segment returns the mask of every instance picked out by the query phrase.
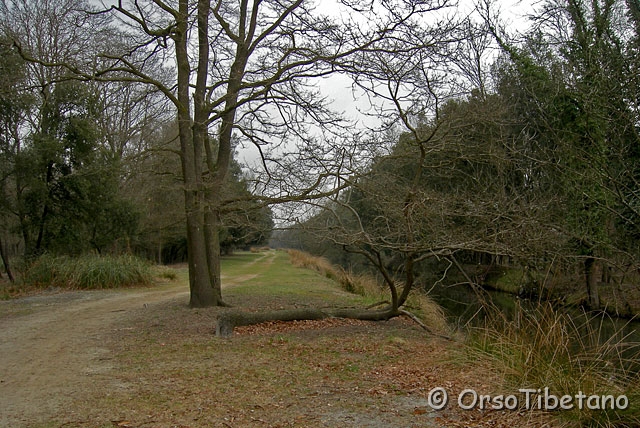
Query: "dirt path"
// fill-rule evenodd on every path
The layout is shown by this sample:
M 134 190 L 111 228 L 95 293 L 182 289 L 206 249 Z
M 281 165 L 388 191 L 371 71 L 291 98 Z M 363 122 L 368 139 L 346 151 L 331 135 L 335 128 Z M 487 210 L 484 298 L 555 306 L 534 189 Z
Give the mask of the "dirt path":
M 112 369 L 110 351 L 105 345 L 113 336 L 114 331 L 122 327 L 135 311 L 177 299 L 188 301 L 188 287 L 179 281 L 147 289 L 50 293 L 9 301 L 0 301 L 0 427 L 44 425 L 85 391 L 99 383 L 98 376 Z M 225 278 L 225 289 L 257 277 L 256 273 Z M 257 263 L 272 263 L 275 256 L 271 251 L 248 263 L 245 269 Z
M 451 344 L 428 336 L 410 322 L 399 319 L 380 324 L 340 320 L 321 320 L 305 329 L 307 323 L 254 326 L 238 333 L 233 340 L 212 338 L 216 310 L 188 310 L 188 287 L 183 279 L 146 289 L 56 293 L 0 302 L 0 427 L 64 428 L 149 427 L 244 427 L 248 426 L 311 427 L 361 427 L 526 426 L 507 418 L 503 424 L 494 423 L 503 416 L 449 411 L 437 412 L 427 408 L 426 391 L 440 384 L 457 391 L 464 387 L 484 388 L 487 375 L 445 361 Z M 336 291 L 322 276 L 294 271 L 273 253 L 245 265 L 235 265 L 225 282 L 232 300 L 235 285 L 254 278 L 254 270 L 263 265 L 276 265 L 278 288 L 265 281 L 259 285 L 277 290 L 292 274 L 310 283 L 324 297 Z M 275 296 L 238 294 L 242 301 L 251 300 L 250 308 L 316 301 L 317 295 L 295 282 L 292 287 L 301 287 L 309 293 Z M 484 417 L 486 424 L 478 424 L 478 417 Z
M 93 383 L 92 377 L 110 369 L 110 351 L 102 346 L 117 324 L 128 317 L 130 311 L 176 298 L 188 299 L 188 291 L 183 284 L 172 283 L 154 288 L 118 291 L 72 292 L 36 296 L 7 302 L 0 302 L 0 426 L 13 427 L 38 424 L 44 424 Z
M 253 279 L 259 276 L 259 273 L 250 273 L 252 274 L 237 275 L 229 276 L 222 273 L 221 277 L 223 284 L 223 288 L 230 288 L 241 284 L 245 282 Z M 261 253 L 259 257 L 245 264 L 244 269 L 247 270 L 258 263 L 265 267 L 273 264 L 275 259 L 276 253 L 272 251 Z

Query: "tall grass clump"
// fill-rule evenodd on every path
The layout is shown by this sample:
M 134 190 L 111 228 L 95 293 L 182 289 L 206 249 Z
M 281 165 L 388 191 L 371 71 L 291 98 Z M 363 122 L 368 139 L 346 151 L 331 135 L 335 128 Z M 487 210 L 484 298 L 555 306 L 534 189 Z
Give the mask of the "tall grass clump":
M 42 255 L 25 271 L 24 282 L 29 285 L 40 287 L 55 287 L 81 289 L 95 289 L 129 287 L 139 285 L 150 285 L 153 280 L 153 273 L 149 263 L 136 257 L 126 255 L 122 256 L 109 256 L 87 255 L 76 257 Z
M 178 277 L 177 271 L 174 269 L 170 267 L 166 266 L 160 266 L 160 265 L 155 267 L 154 272 L 155 270 L 155 276 L 161 279 L 172 281 L 176 280 Z
M 602 321 L 586 315 L 578 322 L 568 314 L 559 312 L 549 304 L 541 303 L 533 309 L 526 310 L 519 306 L 513 319 L 507 319 L 496 311 L 488 317 L 483 326 L 470 329 L 468 348 L 472 361 L 480 367 L 487 367 L 499 374 L 504 384 L 498 386 L 508 394 L 518 393 L 522 388 L 541 389 L 548 388 L 549 393 L 559 397 L 567 395 L 574 397 L 578 394 L 619 397 L 624 394 L 628 400 L 628 408 L 619 409 L 608 400 L 605 409 L 596 409 L 586 405 L 586 399 L 580 410 L 576 397 L 571 401 L 574 406 L 570 409 L 556 409 L 553 414 L 563 426 L 588 427 L 640 427 L 640 378 L 638 374 L 639 352 L 637 343 L 629 343 L 620 331 L 603 338 Z M 522 395 L 521 406 L 526 401 Z
M 287 251 L 291 263 L 295 266 L 313 270 L 330 279 L 334 280 L 338 280 L 340 275 L 340 269 L 339 269 L 332 265 L 330 261 L 323 257 L 315 256 L 305 252 L 297 250 L 289 249 Z
M 432 298 L 424 292 L 416 290 L 411 293 L 405 306 L 409 310 L 417 315 L 431 331 L 450 337 L 453 332 L 453 330 L 447 319 L 444 309 Z
M 297 250 L 288 250 L 291 263 L 295 266 L 313 270 L 319 273 L 329 279 L 336 281 L 346 291 L 366 297 L 377 298 L 384 298 L 384 290 L 378 283 L 375 277 L 371 275 L 362 273 L 360 274 L 344 270 L 343 268 L 334 266 L 330 261 L 323 257 L 315 256 L 305 252 Z
M 380 286 L 380 285 L 375 277 L 366 273 L 353 273 L 355 272 L 340 269 L 337 280 L 344 290 L 355 294 L 380 300 L 386 298 L 386 294 L 384 288 Z

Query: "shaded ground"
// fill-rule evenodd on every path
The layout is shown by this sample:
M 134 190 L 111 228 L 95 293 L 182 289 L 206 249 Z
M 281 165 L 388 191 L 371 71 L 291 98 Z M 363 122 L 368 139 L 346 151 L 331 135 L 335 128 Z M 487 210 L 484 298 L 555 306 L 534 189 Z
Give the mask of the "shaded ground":
M 473 388 L 489 394 L 492 378 L 479 367 L 466 367 L 455 360 L 458 344 L 430 337 L 407 320 L 397 319 L 383 324 L 340 320 L 270 324 L 239 328 L 231 339 L 214 338 L 216 309 L 187 309 L 188 288 L 183 268 L 179 280 L 148 289 L 47 294 L 0 303 L 0 427 L 33 427 L 387 427 L 504 426 L 540 426 L 541 421 L 513 413 L 462 411 L 453 406 L 438 412 L 428 406 L 428 392 L 436 386 L 445 387 L 454 398 L 463 388 Z M 226 299 L 249 310 L 324 304 L 355 304 L 359 302 L 319 275 L 286 265 L 282 255 L 274 252 L 258 255 L 243 255 L 225 263 Z

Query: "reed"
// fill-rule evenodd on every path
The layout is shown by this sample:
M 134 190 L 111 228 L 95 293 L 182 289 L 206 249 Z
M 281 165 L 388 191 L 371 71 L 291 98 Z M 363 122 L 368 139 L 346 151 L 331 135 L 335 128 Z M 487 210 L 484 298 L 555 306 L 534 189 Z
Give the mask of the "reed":
M 472 362 L 482 367 L 488 367 L 499 374 L 504 392 L 512 393 L 524 388 L 539 389 L 547 388 L 554 396 L 574 395 L 578 394 L 619 397 L 623 395 L 627 397 L 629 407 L 622 409 L 607 404 L 605 409 L 595 409 L 585 405 L 580 409 L 577 403 L 572 409 L 556 409 L 553 414 L 563 426 L 582 427 L 637 427 L 640 423 L 640 378 L 638 374 L 639 348 L 637 343 L 629 343 L 626 337 L 619 331 L 608 337 L 603 337 L 602 323 L 597 317 L 585 315 L 580 322 L 546 303 L 541 303 L 534 308 L 526 310 L 519 305 L 513 319 L 506 319 L 504 315 L 496 311 L 489 316 L 482 327 L 472 328 L 468 337 L 468 349 Z

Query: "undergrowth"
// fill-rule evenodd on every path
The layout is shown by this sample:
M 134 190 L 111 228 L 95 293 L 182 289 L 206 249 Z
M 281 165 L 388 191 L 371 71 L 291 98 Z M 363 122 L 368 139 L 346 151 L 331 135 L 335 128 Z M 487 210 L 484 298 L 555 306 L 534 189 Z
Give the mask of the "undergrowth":
M 482 327 L 473 327 L 468 337 L 470 356 L 475 365 L 489 368 L 499 374 L 503 384 L 499 386 L 510 394 L 524 388 L 541 389 L 548 388 L 548 393 L 560 397 L 567 395 L 574 397 L 572 401 L 573 407 L 556 409 L 553 414 L 563 426 L 578 427 L 640 427 L 640 380 L 638 368 L 640 354 L 637 343 L 630 343 L 620 331 L 603 338 L 602 320 L 585 314 L 584 320 L 579 322 L 567 314 L 558 311 L 549 304 L 541 303 L 530 311 L 519 306 L 513 319 L 508 319 L 496 310 Z M 628 405 L 627 409 L 619 409 L 609 401 L 604 407 L 584 404 L 580 410 L 576 396 L 581 393 L 600 396 L 627 397 Z
M 43 255 L 30 265 L 25 272 L 23 279 L 25 284 L 37 287 L 55 287 L 81 289 L 97 289 L 127 287 L 139 285 L 148 285 L 152 283 L 154 278 L 154 271 L 149 263 L 141 259 L 131 256 L 108 256 L 86 255 L 75 258 L 64 256 L 57 256 Z M 162 277 L 171 278 L 171 272 L 161 273 Z

